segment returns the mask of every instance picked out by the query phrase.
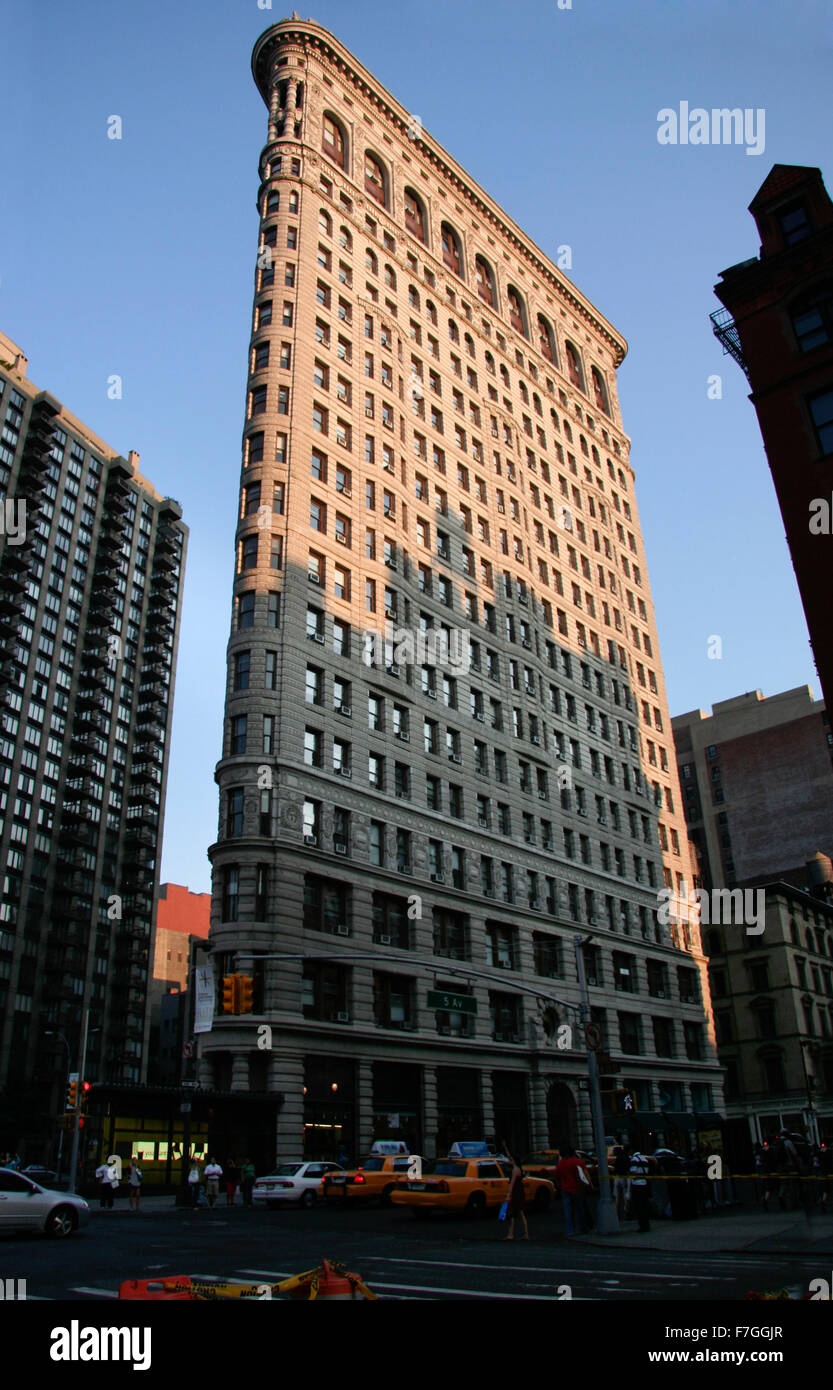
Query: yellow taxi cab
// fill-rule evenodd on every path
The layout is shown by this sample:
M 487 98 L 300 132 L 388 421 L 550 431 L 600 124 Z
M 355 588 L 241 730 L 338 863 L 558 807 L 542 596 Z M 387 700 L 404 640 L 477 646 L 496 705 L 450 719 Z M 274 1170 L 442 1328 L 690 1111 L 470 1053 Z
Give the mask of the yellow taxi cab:
M 339 1172 L 326 1175 L 323 1185 L 324 1198 L 331 1201 L 370 1203 L 374 1198 L 386 1205 L 389 1201 L 397 1182 L 411 1174 L 418 1177 L 422 1170 L 421 1156 L 409 1154 L 406 1144 L 396 1141 L 378 1141 L 372 1146 L 370 1155 L 361 1165 Z
M 561 1157 L 560 1149 L 546 1149 L 536 1151 L 523 1160 L 523 1166 L 524 1172 L 537 1177 L 546 1178 L 555 1183 L 555 1169 Z
M 435 1210 L 463 1211 L 475 1217 L 483 1217 L 489 1209 L 499 1208 L 507 1197 L 512 1168 L 511 1161 L 499 1155 L 476 1157 L 450 1157 L 433 1161 L 421 1177 L 398 1180 L 390 1199 L 393 1206 L 409 1208 L 414 1216 L 424 1216 Z M 536 1210 L 546 1210 L 551 1204 L 555 1191 L 552 1181 L 524 1174 L 525 1205 Z

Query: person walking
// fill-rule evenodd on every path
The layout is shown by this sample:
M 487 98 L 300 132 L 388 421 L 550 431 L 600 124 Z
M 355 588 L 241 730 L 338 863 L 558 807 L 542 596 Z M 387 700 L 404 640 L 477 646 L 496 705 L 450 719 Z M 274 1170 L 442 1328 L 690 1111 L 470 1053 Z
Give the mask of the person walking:
M 109 1184 L 109 1165 L 103 1159 L 95 1171 L 95 1178 L 99 1185 L 100 1195 L 100 1208 L 104 1209 L 108 1207 L 112 1207 L 112 1190 Z
M 634 1215 L 637 1219 L 640 1231 L 645 1232 L 650 1231 L 650 1196 L 648 1180 L 648 1174 L 650 1170 L 650 1160 L 637 1149 L 629 1152 L 629 1167 L 631 1194 L 631 1204 Z
M 512 1165 L 509 1186 L 507 1193 L 508 1209 L 507 1215 L 508 1221 L 508 1231 L 505 1240 L 514 1240 L 514 1224 L 516 1217 L 520 1218 L 524 1234 L 520 1239 L 529 1240 L 528 1226 L 525 1213 L 524 1174 L 520 1163 L 514 1155 L 507 1149 L 506 1151 Z
M 582 1190 L 585 1185 L 589 1186 L 589 1180 L 584 1163 L 576 1154 L 574 1148 L 566 1147 L 556 1167 L 555 1173 L 556 1182 L 562 1197 L 563 1210 L 567 1237 L 585 1233 L 584 1209 L 582 1199 Z
M 241 1182 L 243 1199 L 244 1205 L 253 1206 L 253 1199 L 252 1195 L 256 1174 L 255 1166 L 248 1156 L 244 1161 L 241 1170 Z
M 226 1206 L 234 1206 L 235 1202 L 235 1194 L 240 1181 L 241 1174 L 240 1169 L 233 1158 L 229 1158 L 227 1162 L 225 1173 L 226 1185 Z
M 216 1158 L 210 1157 L 204 1171 L 206 1183 L 206 1195 L 209 1208 L 214 1209 L 219 1190 L 219 1182 L 223 1175 L 222 1167 L 217 1163 Z
M 143 1177 L 137 1158 L 134 1155 L 131 1159 L 130 1170 L 128 1178 L 128 1201 L 129 1209 L 139 1211 L 141 1185 Z
M 199 1202 L 201 1175 L 199 1163 L 195 1158 L 192 1162 L 187 1179 L 190 1199 L 192 1208 L 197 1209 Z

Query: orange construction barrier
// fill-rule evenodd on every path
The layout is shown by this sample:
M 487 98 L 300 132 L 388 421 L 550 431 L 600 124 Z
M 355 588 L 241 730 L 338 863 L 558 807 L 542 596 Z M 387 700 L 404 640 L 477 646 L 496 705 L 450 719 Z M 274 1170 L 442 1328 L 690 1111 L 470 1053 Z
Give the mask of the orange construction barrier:
M 137 1280 L 126 1281 L 120 1284 L 118 1298 L 125 1300 L 193 1300 L 192 1282 L 189 1276 L 174 1276 L 163 1279 Z

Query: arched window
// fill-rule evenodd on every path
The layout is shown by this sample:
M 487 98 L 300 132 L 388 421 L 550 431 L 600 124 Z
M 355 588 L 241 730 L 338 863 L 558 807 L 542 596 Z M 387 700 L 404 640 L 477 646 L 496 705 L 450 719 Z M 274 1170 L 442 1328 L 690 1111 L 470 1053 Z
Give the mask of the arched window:
M 480 298 L 492 308 L 497 308 L 493 272 L 483 257 L 478 255 L 475 260 L 475 271 L 477 290 Z
M 441 229 L 443 262 L 449 268 L 459 277 L 463 276 L 461 243 L 457 234 L 449 224 L 444 222 Z
M 598 369 L 594 365 L 591 369 L 591 377 L 593 389 L 593 395 L 597 408 L 609 415 L 609 411 L 607 393 L 604 381 Z
M 494 358 L 491 352 L 487 351 L 485 354 L 485 361 L 487 369 L 493 376 L 495 373 L 495 365 Z
M 510 379 L 508 371 L 505 365 L 501 362 L 500 371 L 501 379 L 508 390 L 510 387 Z
M 599 452 L 597 447 L 594 444 L 592 447 L 592 456 L 596 467 L 600 468 L 601 466 Z
M 568 376 L 571 383 L 579 389 L 584 391 L 584 383 L 580 360 L 578 351 L 570 341 L 565 343 L 565 350 Z
M 365 156 L 365 192 L 383 208 L 387 207 L 385 173 L 381 162 L 367 150 Z
M 539 339 L 539 348 L 542 356 L 555 366 L 557 361 L 556 357 L 554 333 L 549 321 L 543 314 L 539 314 L 537 319 Z
M 465 347 L 468 353 L 472 358 L 476 357 L 474 341 L 472 335 L 465 333 L 464 338 Z
M 328 236 L 332 236 L 332 220 L 328 213 L 324 209 L 320 209 L 319 216 L 319 229 Z
M 449 319 L 448 323 L 449 335 L 450 340 L 456 343 L 459 343 L 459 330 L 456 323 L 453 319 Z
M 437 312 L 436 307 L 431 300 L 426 300 L 426 313 L 429 321 L 435 326 L 437 325 Z
M 339 243 L 340 247 L 348 251 L 352 249 L 352 236 L 348 229 L 344 226 L 340 226 Z
M 365 266 L 369 273 L 376 275 L 378 274 L 378 261 L 376 255 L 370 248 L 366 248 L 365 261 Z
M 551 408 L 550 414 L 554 429 L 558 432 L 560 432 L 560 426 L 559 419 L 555 410 Z
M 627 484 L 625 476 L 622 469 L 617 470 L 618 474 L 618 480 L 620 487 L 625 491 L 627 487 Z
M 397 285 L 396 275 L 391 265 L 389 264 L 385 264 L 384 273 L 384 282 L 387 287 L 395 290 Z
M 512 328 L 524 336 L 528 336 L 526 324 L 526 316 L 523 301 L 519 291 L 510 285 L 507 290 L 507 296 L 509 308 L 509 318 Z
M 412 189 L 406 188 L 404 192 L 405 220 L 406 229 L 414 236 L 422 242 L 427 244 L 427 220 L 424 207 L 420 200 Z
M 326 112 L 323 119 L 322 136 L 322 151 L 342 169 L 347 169 L 347 146 L 343 126 L 331 115 Z

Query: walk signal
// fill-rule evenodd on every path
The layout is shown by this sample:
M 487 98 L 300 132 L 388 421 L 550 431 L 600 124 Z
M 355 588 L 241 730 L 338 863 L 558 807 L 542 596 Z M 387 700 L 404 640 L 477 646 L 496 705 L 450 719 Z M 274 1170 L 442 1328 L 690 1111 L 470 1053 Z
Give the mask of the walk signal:
M 241 973 L 237 978 L 238 987 L 237 1012 L 242 1013 L 251 1013 L 253 1010 L 253 1001 L 254 981 L 252 977 Z
M 617 1090 L 612 1093 L 612 1113 L 622 1115 L 635 1114 L 637 1109 L 635 1093 L 631 1090 Z
M 236 1014 L 238 1011 L 238 975 L 229 975 L 223 977 L 222 984 L 222 1012 L 228 1014 Z
M 67 1092 L 67 1109 L 76 1110 L 78 1101 L 78 1084 L 77 1080 L 73 1080 L 68 1083 Z

